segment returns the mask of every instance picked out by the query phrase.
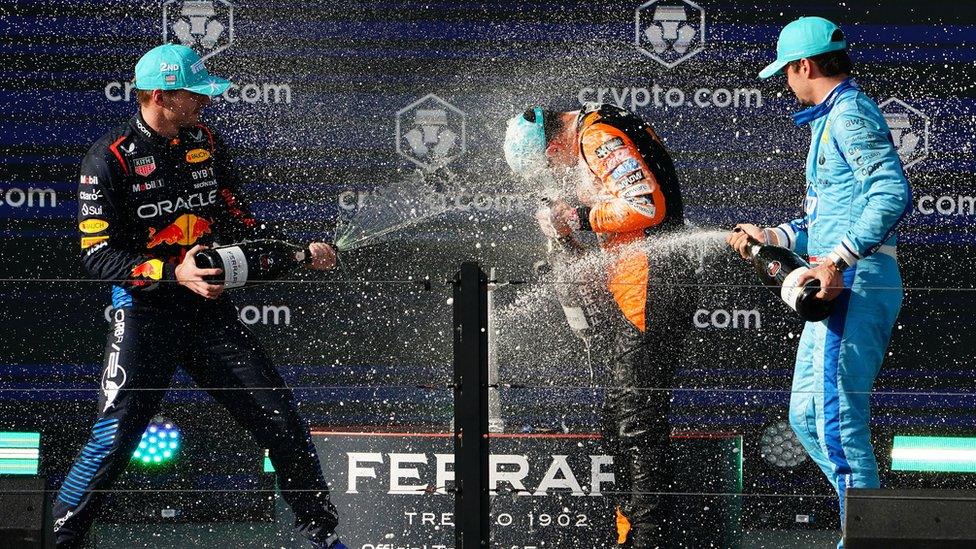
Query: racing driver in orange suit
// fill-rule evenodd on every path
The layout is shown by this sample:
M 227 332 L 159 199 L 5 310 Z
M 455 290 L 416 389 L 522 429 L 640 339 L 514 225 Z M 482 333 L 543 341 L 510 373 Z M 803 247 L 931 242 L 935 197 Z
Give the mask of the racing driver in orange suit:
M 560 112 L 533 107 L 508 122 L 504 147 L 507 164 L 519 175 L 531 179 L 547 171 L 554 174 L 578 169 L 584 174 L 576 189 L 581 205 L 574 207 L 561 200 L 541 209 L 536 217 L 547 236 L 573 240 L 575 231 L 594 231 L 608 260 L 607 284 L 616 306 L 613 324 L 612 380 L 605 399 L 604 435 L 616 457 L 617 492 L 621 494 L 616 507 L 617 544 L 637 548 L 666 546 L 665 522 L 667 507 L 659 494 L 668 491 L 672 480 L 666 456 L 670 433 L 668 418 L 670 399 L 669 388 L 687 331 L 691 328 L 691 309 L 695 304 L 695 291 L 678 278 L 684 270 L 670 258 L 668 265 L 648 255 L 645 244 L 658 236 L 681 230 L 684 226 L 682 200 L 672 159 L 652 127 L 629 111 L 611 105 L 588 104 L 580 111 Z

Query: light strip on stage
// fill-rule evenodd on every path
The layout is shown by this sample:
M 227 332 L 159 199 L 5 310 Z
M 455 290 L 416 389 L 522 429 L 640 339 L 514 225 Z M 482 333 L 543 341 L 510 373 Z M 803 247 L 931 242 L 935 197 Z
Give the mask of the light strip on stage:
M 900 435 L 894 437 L 892 452 L 892 471 L 953 472 L 976 472 L 976 437 L 944 437 L 922 436 L 904 436 Z
M 39 449 L 21 448 L 8 448 L 0 447 L 0 459 L 24 459 L 28 458 L 37 459 L 39 458 Z
M 37 475 L 39 460 L 40 433 L 28 432 L 0 432 L 0 474 L 21 475 Z

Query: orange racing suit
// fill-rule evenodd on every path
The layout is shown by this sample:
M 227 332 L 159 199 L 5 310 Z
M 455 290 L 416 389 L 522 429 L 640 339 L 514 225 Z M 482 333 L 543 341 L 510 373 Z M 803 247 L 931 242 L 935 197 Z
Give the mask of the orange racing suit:
M 616 302 L 627 319 L 642 332 L 646 329 L 646 299 L 649 276 L 647 254 L 635 245 L 654 232 L 681 227 L 683 223 L 683 205 L 672 160 L 651 126 L 625 110 L 607 105 L 591 105 L 582 110 L 577 123 L 581 158 L 600 186 L 594 196 L 591 189 L 584 189 L 581 194 L 590 194 L 585 200 L 594 204 L 580 208 L 581 227 L 598 233 L 605 251 L 621 254 L 610 270 L 609 286 Z
M 652 258 L 640 245 L 643 240 L 684 227 L 682 200 L 672 159 L 651 126 L 633 114 L 616 106 L 587 104 L 577 119 L 580 161 L 592 177 L 578 189 L 583 206 L 577 209 L 581 230 L 595 231 L 605 252 L 611 256 L 607 283 L 620 314 L 613 331 L 612 382 L 607 392 L 604 415 L 604 433 L 609 447 L 616 455 L 617 490 L 622 496 L 618 503 L 617 542 L 629 547 L 652 547 L 666 544 L 661 497 L 652 494 L 667 491 L 670 479 L 665 455 L 670 437 L 668 418 L 670 401 L 669 388 L 687 331 L 691 329 L 692 308 L 696 303 L 693 287 L 682 285 L 683 263 L 673 258 Z M 664 278 L 665 284 L 654 284 Z

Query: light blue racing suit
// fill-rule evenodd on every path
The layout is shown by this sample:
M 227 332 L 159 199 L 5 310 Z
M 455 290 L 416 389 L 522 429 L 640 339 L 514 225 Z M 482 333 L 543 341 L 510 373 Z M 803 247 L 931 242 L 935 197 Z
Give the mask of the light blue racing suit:
M 846 487 L 877 488 L 880 481 L 869 433 L 869 396 L 879 370 L 902 302 L 902 284 L 895 252 L 895 227 L 911 208 L 911 193 L 887 124 L 877 105 L 849 79 L 837 86 L 821 104 L 794 115 L 798 125 L 811 124 L 812 138 L 806 165 L 807 190 L 803 217 L 772 229 L 781 244 L 810 257 L 812 263 L 842 257 L 850 266 L 843 274 L 845 289 L 836 300 L 833 314 L 825 322 L 807 322 L 801 336 L 795 367 L 790 404 L 790 423 L 808 453 L 823 471 L 839 495 L 842 523 Z

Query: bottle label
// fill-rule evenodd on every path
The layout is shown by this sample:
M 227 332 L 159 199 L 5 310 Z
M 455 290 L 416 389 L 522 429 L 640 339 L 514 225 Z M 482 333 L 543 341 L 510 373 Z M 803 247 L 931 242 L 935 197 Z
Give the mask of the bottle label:
M 797 303 L 802 293 L 805 286 L 797 284 L 798 277 L 805 272 L 809 271 L 809 267 L 798 267 L 789 273 L 782 283 L 781 290 L 781 297 L 785 303 L 791 307 L 795 312 L 797 309 Z
M 248 275 L 248 267 L 246 258 L 242 249 L 238 246 L 223 248 L 217 248 L 216 251 L 222 259 L 224 275 L 224 284 L 226 289 L 234 288 L 244 286 L 247 281 Z
M 585 330 L 589 328 L 589 324 L 587 321 L 585 313 L 581 307 L 573 307 L 563 306 L 563 311 L 570 326 L 573 330 L 580 331 Z

